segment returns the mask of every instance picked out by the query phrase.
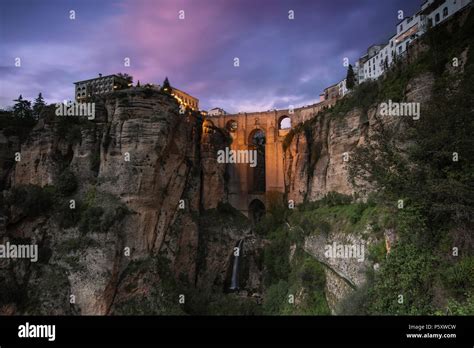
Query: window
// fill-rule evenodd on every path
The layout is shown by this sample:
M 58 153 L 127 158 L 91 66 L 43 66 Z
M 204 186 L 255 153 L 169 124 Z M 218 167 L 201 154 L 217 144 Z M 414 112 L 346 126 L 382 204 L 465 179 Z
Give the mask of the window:
M 438 14 L 440 13 L 436 14 L 435 19 L 435 23 L 436 23 L 440 21 L 440 14 Z
M 400 27 L 400 33 L 403 29 L 403 24 L 401 24 Z
M 444 18 L 448 16 L 448 9 L 446 6 L 443 10 L 443 16 Z

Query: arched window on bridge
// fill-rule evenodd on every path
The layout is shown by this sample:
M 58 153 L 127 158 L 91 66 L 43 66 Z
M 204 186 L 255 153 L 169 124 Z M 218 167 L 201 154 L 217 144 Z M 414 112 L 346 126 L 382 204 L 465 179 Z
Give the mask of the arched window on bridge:
M 290 129 L 291 127 L 291 119 L 289 116 L 285 115 L 281 117 L 280 118 L 278 124 L 279 127 L 278 128 L 279 130 L 283 130 Z
M 215 127 L 213 122 L 209 120 L 205 120 L 203 123 L 202 128 L 203 126 L 203 132 L 206 133 L 210 133 L 210 134 L 214 133 L 214 131 Z
M 257 162 L 255 167 L 249 166 L 248 173 L 248 189 L 249 193 L 264 193 L 266 190 L 266 183 L 265 160 L 265 133 L 259 129 L 255 129 L 250 133 L 248 141 L 248 147 L 249 151 L 256 151 L 256 156 Z
M 231 120 L 227 122 L 226 127 L 227 131 L 231 132 L 232 133 L 237 131 L 238 126 L 237 121 L 233 120 Z

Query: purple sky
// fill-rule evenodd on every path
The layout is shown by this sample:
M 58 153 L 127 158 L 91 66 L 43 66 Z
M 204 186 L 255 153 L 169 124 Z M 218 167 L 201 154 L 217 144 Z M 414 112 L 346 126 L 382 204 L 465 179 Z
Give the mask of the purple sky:
M 49 103 L 74 98 L 74 81 L 120 72 L 131 74 L 136 81 L 161 84 L 165 76 L 169 77 L 171 84 L 199 98 L 202 110 L 220 106 L 229 112 L 248 111 L 263 111 L 275 108 L 286 108 L 290 105 L 300 106 L 316 102 L 323 89 L 345 77 L 346 69 L 343 65 L 343 58 L 348 57 L 352 63 L 373 43 L 385 42 L 395 31 L 398 10 L 403 10 L 406 15 L 412 15 L 420 6 L 422 0 L 150 0 L 1 0 L 0 8 L 0 107 L 11 106 L 18 95 L 32 99 L 41 91 Z M 76 11 L 76 20 L 69 20 L 69 10 Z M 294 10 L 295 20 L 288 20 L 288 10 Z M 130 57 L 131 67 L 124 67 L 124 57 Z M 240 67 L 235 68 L 232 61 L 237 56 L 240 60 Z M 185 20 L 180 20 L 177 14 L 181 10 L 185 10 Z M 21 58 L 21 67 L 14 66 L 16 56 Z

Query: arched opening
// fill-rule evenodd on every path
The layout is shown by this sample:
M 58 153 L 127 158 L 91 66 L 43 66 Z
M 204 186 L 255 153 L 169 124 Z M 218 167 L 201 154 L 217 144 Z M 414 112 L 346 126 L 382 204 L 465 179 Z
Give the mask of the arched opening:
M 285 115 L 281 117 L 280 118 L 278 124 L 279 127 L 278 128 L 279 130 L 283 130 L 290 129 L 291 127 L 291 119 L 289 116 Z
M 256 224 L 261 221 L 261 220 L 265 214 L 265 205 L 258 199 L 254 199 L 249 205 L 249 217 L 253 224 Z
M 265 160 L 265 134 L 261 129 L 256 129 L 250 133 L 248 143 L 248 150 L 253 152 L 252 154 L 248 153 L 250 158 L 250 154 L 256 158 L 256 162 L 254 166 L 250 165 L 248 172 L 248 192 L 253 194 L 258 193 L 264 193 L 266 190 L 266 183 Z
M 209 120 L 205 120 L 203 123 L 202 128 L 203 126 L 203 132 L 206 133 L 214 133 L 214 131 L 215 127 L 213 122 Z
M 238 126 L 237 121 L 233 120 L 231 120 L 226 123 L 226 127 L 227 131 L 231 132 L 232 133 L 237 131 Z

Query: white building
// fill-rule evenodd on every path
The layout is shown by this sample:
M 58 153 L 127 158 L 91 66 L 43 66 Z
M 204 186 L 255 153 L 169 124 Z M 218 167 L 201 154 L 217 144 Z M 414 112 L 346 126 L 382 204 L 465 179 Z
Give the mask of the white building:
M 386 72 L 386 71 L 399 56 L 403 56 L 412 42 L 421 36 L 432 27 L 438 25 L 448 18 L 472 3 L 472 0 L 426 0 L 422 6 L 420 11 L 411 17 L 407 17 L 397 24 L 396 34 L 392 37 L 386 45 L 374 45 L 369 48 L 366 55 L 362 56 L 355 65 L 356 76 L 359 83 L 369 80 L 373 80 L 377 79 Z
M 394 40 L 395 50 L 395 55 L 398 56 L 403 55 L 407 51 L 408 45 L 426 32 L 425 16 L 419 12 L 411 17 L 407 17 L 397 24 L 397 34 Z
M 227 113 L 224 109 L 217 107 L 216 108 L 210 109 L 208 112 L 208 116 L 215 116 L 226 115 Z
M 346 79 L 344 79 L 337 84 L 338 89 L 339 97 L 343 97 L 349 93 L 349 92 L 348 88 L 347 90 Z
M 383 44 L 379 44 L 377 45 L 373 45 L 368 48 L 366 55 L 362 57 L 359 61 L 359 83 L 361 83 L 367 80 L 373 79 L 377 79 L 381 74 L 380 69 L 381 59 L 381 55 L 378 53 L 386 46 Z
M 121 76 L 115 74 L 111 75 L 103 76 L 99 73 L 99 77 L 82 81 L 74 82 L 75 86 L 75 97 L 76 101 L 81 102 L 86 100 L 95 96 L 99 96 L 116 91 L 122 89 L 129 88 L 132 86 L 132 82 L 126 79 Z
M 426 24 L 428 29 L 437 25 L 441 23 L 445 20 L 471 3 L 472 3 L 472 0 L 427 0 L 422 5 L 420 13 L 426 17 Z

